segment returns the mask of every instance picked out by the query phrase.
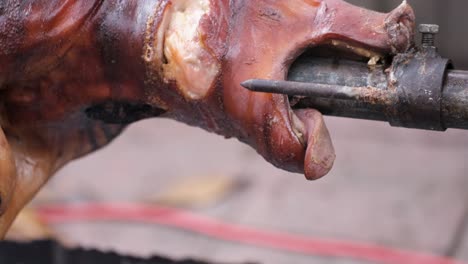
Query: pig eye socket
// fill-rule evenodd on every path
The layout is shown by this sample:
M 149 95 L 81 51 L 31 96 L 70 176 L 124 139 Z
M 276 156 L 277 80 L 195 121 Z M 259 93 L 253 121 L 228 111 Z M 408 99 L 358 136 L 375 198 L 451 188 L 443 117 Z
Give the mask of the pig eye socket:
M 94 105 L 86 109 L 85 111 L 88 117 L 95 120 L 99 120 L 109 124 L 129 124 L 143 119 L 160 116 L 166 112 L 165 110 L 145 104 L 135 103 L 120 101 L 109 101 Z

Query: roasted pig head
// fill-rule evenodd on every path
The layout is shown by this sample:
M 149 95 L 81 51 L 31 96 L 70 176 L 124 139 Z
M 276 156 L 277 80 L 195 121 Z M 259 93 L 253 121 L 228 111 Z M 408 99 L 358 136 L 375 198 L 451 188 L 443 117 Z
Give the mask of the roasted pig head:
M 293 111 L 286 96 L 251 92 L 241 87 L 240 83 L 249 78 L 285 79 L 292 62 L 307 49 L 316 46 L 327 46 L 374 61 L 406 50 L 412 46 L 414 15 L 406 1 L 388 14 L 374 12 L 337 0 L 143 0 L 136 1 L 98 0 L 2 0 L 0 4 L 0 202 L 0 237 L 4 233 L 18 212 L 56 171 L 68 162 L 105 145 L 118 135 L 127 124 L 140 119 L 158 116 L 173 118 L 227 137 L 234 137 L 252 146 L 268 161 L 280 168 L 305 174 L 308 179 L 319 179 L 331 169 L 335 156 L 329 134 L 320 113 L 314 110 Z

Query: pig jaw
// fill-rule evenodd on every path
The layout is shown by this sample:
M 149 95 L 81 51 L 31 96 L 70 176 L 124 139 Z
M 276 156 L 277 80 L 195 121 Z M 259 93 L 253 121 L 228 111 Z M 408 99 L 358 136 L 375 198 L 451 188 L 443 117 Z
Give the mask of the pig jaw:
M 360 8 L 338 0 L 309 1 L 298 0 L 296 1 L 240 1 L 237 12 L 233 17 L 229 44 L 223 76 L 224 100 L 226 110 L 237 125 L 243 128 L 242 136 L 249 139 L 245 140 L 274 165 L 290 171 L 304 173 L 308 179 L 316 179 L 328 173 L 333 163 L 334 153 L 327 130 L 323 127 L 321 115 L 316 112 L 298 114 L 292 110 L 287 97 L 279 95 L 253 93 L 242 88 L 239 84 L 243 81 L 254 78 L 282 80 L 286 78 L 288 70 L 293 61 L 307 49 L 318 45 L 332 45 L 339 49 L 364 57 L 371 61 L 377 61 L 381 58 L 405 51 L 411 47 L 414 29 L 414 14 L 410 6 L 405 2 L 388 14 L 384 14 Z M 316 122 L 304 122 L 305 117 Z

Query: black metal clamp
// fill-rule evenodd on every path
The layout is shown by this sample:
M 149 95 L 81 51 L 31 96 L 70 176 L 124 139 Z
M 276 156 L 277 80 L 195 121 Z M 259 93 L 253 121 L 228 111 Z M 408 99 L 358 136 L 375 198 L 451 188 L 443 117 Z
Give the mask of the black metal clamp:
M 450 64 L 448 59 L 443 58 L 439 55 L 434 47 L 424 47 L 419 51 L 414 53 L 397 55 L 394 59 L 392 72 L 395 83 L 395 87 L 389 87 L 389 89 L 396 89 L 396 99 L 394 104 L 390 105 L 387 111 L 388 122 L 393 126 L 443 131 L 447 129 L 443 121 L 442 110 L 443 87 L 447 70 Z

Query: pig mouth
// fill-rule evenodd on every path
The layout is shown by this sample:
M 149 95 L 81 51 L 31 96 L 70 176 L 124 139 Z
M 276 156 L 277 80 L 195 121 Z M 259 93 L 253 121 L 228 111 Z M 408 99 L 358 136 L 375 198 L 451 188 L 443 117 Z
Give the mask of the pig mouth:
M 292 62 L 288 63 L 285 80 L 291 80 L 292 78 L 291 73 L 295 70 L 297 65 L 302 64 L 315 59 L 330 59 L 334 61 L 350 61 L 357 62 L 370 68 L 379 68 L 384 69 L 390 66 L 393 59 L 394 55 L 381 49 L 373 47 L 350 40 L 345 40 L 333 39 L 316 46 L 305 48 Z M 301 96 L 290 96 L 288 98 L 286 107 L 290 113 L 292 126 L 293 131 L 301 142 L 305 143 L 308 141 L 304 137 L 308 132 L 304 125 L 304 122 L 297 118 L 298 112 L 303 111 L 296 106 L 297 100 L 301 98 Z
M 295 106 L 301 96 L 286 96 L 285 105 L 290 117 L 290 125 L 293 132 L 306 151 L 305 150 L 304 168 L 305 174 L 308 179 L 317 179 L 327 174 L 332 168 L 335 158 L 335 152 L 328 132 L 319 113 L 311 109 L 303 109 Z M 353 41 L 341 40 L 330 40 L 319 45 L 307 48 L 289 64 L 286 70 L 285 80 L 290 80 L 290 74 L 295 69 L 296 64 L 316 59 L 331 59 L 336 62 L 343 60 L 356 62 L 361 64 L 366 67 L 383 70 L 391 64 L 393 57 L 392 53 L 381 49 L 358 43 Z
M 310 47 L 301 52 L 292 63 L 288 66 L 288 74 L 294 64 L 306 57 L 312 59 L 316 57 L 319 58 L 331 58 L 341 60 L 351 60 L 366 63 L 371 66 L 378 64 L 385 64 L 385 62 L 391 60 L 393 56 L 381 49 L 358 43 L 351 40 L 343 40 L 333 39 L 316 46 Z

